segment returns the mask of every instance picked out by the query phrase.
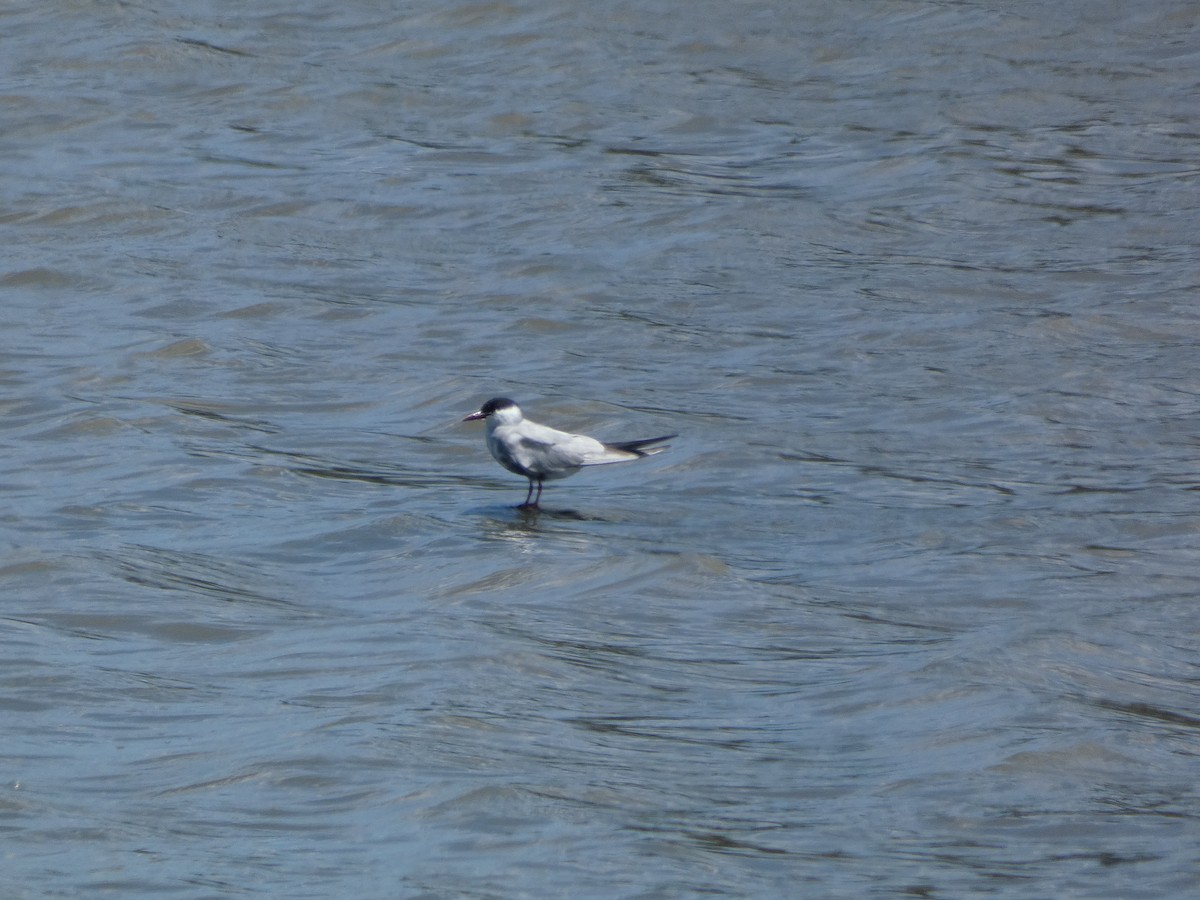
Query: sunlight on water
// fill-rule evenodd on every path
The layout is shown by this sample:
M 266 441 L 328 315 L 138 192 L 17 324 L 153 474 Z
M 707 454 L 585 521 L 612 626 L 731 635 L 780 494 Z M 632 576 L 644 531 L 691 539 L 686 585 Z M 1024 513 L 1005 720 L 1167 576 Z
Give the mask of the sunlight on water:
M 381 896 L 1183 896 L 1195 877 L 1196 451 L 1194 17 L 1181 3 L 1139 7 L 702 3 L 684 16 L 667 4 L 300 4 L 240 11 L 169 2 L 153 6 L 10 3 L 0 15 L 5 34 L 4 333 L 3 691 L 9 895 Z M 552 483 L 539 511 L 517 510 L 526 482 L 495 465 L 467 414 L 494 395 L 514 396 L 533 418 L 609 440 L 679 432 L 668 453 Z

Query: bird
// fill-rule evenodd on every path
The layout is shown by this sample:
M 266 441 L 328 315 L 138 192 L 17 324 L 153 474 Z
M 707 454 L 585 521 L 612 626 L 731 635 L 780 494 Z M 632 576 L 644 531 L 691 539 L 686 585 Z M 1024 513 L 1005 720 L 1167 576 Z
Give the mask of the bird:
M 661 443 L 678 436 L 674 434 L 648 439 L 610 443 L 604 443 L 592 437 L 558 430 L 526 418 L 517 403 L 505 397 L 496 397 L 487 401 L 476 411 L 463 418 L 462 422 L 487 420 L 486 443 L 492 455 L 504 468 L 529 480 L 527 496 L 517 509 L 535 509 L 539 507 L 544 481 L 564 478 L 574 474 L 584 467 L 636 460 L 661 452 L 669 447 Z

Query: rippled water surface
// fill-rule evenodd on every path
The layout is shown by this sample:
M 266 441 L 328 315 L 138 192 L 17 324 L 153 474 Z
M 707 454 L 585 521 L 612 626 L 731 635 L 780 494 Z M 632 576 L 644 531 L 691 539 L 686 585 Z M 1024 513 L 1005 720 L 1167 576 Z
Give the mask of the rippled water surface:
M 1200 613 L 1198 286 L 1200 20 L 1192 3 L 697 2 L 109 3 L 11 2 L 0 11 L 0 198 L 4 493 L 0 524 L 0 799 L 5 896 L 291 897 L 1166 897 L 1193 891 L 1200 863 Z M 526 488 L 487 456 L 480 426 L 457 421 L 496 393 L 516 397 L 535 418 L 614 440 L 680 432 L 669 453 L 548 485 L 541 513 L 514 510 Z

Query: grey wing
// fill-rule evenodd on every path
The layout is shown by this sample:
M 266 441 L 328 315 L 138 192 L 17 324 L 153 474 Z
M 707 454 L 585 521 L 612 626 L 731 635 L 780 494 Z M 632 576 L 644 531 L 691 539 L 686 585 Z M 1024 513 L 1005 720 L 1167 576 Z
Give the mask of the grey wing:
M 570 474 L 585 463 L 585 448 L 576 446 L 574 441 L 542 441 L 527 436 L 520 439 L 516 455 L 526 468 L 548 478 Z

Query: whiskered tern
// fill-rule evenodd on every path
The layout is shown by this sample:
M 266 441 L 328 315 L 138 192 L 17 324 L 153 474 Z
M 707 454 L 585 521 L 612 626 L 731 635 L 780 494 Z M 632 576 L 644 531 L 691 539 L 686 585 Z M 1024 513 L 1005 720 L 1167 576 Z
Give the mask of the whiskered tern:
M 584 467 L 630 461 L 646 457 L 668 449 L 662 442 L 677 436 L 671 435 L 641 440 L 605 443 L 589 436 L 561 431 L 525 418 L 519 406 L 511 399 L 499 397 L 489 400 L 477 411 L 465 417 L 462 421 L 487 420 L 486 443 L 493 456 L 505 469 L 529 479 L 529 488 L 524 503 L 518 508 L 538 508 L 544 481 L 564 478 L 574 474 Z

